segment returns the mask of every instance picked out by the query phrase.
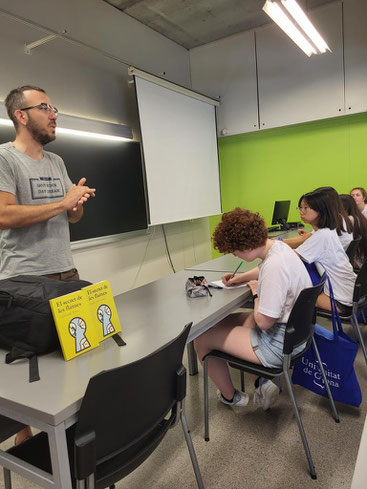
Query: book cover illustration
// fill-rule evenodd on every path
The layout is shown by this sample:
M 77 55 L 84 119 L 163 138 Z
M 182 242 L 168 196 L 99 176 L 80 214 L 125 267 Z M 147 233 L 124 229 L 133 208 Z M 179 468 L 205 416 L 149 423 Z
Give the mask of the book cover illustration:
M 80 290 L 49 300 L 50 305 L 57 331 L 63 354 L 65 360 L 69 360 L 86 352 L 98 346 L 99 345 L 98 336 L 90 311 L 85 291 Z
M 117 312 L 113 296 L 109 282 L 106 280 L 83 288 L 82 290 L 86 292 L 92 318 L 95 322 L 96 328 L 98 332 L 98 339 L 101 341 L 121 331 L 121 326 Z

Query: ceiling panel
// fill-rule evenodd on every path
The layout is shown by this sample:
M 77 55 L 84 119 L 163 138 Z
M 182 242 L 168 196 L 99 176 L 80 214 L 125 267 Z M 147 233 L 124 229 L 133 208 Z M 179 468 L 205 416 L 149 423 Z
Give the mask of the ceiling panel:
M 263 25 L 269 22 L 269 17 L 261 10 L 266 0 L 103 0 L 147 26 L 188 49 L 214 41 L 218 39 Z M 301 0 L 300 2 L 307 10 L 337 0 Z

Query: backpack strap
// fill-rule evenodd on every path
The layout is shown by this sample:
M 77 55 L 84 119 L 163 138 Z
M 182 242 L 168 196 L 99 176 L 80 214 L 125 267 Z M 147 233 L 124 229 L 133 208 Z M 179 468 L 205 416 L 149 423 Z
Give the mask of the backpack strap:
M 125 346 L 126 344 L 126 343 L 117 332 L 116 334 L 112 335 L 112 337 L 118 346 Z
M 29 383 L 40 380 L 37 354 L 31 351 L 24 350 L 16 347 L 13 347 L 11 351 L 6 354 L 5 361 L 6 364 L 9 364 L 16 360 L 21 359 L 29 359 Z

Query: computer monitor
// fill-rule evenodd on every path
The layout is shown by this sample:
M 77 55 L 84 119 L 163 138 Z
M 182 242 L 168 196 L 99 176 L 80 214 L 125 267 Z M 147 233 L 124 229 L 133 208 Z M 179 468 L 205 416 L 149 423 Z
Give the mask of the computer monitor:
M 290 200 L 286 200 L 288 201 L 276 201 L 274 205 L 274 208 L 272 220 L 272 225 L 274 225 L 279 224 L 281 228 L 287 230 L 288 228 L 287 221 L 289 212 L 290 204 Z

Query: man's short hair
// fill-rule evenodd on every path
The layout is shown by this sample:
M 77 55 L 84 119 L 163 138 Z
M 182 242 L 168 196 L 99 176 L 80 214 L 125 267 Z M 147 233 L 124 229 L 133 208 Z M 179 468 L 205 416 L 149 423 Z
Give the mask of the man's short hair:
M 244 251 L 254 249 L 265 245 L 268 237 L 268 234 L 265 222 L 261 216 L 257 213 L 253 213 L 248 210 L 240 208 L 235 209 L 222 215 L 222 219 L 215 229 L 213 236 L 213 247 L 222 253 L 232 253 L 235 251 Z
M 9 118 L 11 119 L 16 129 L 19 123 L 14 115 L 15 111 L 20 109 L 24 107 L 25 101 L 24 92 L 29 90 L 33 90 L 41 92 L 46 93 L 42 88 L 34 86 L 27 85 L 11 90 L 7 96 L 5 100 L 5 104 Z

